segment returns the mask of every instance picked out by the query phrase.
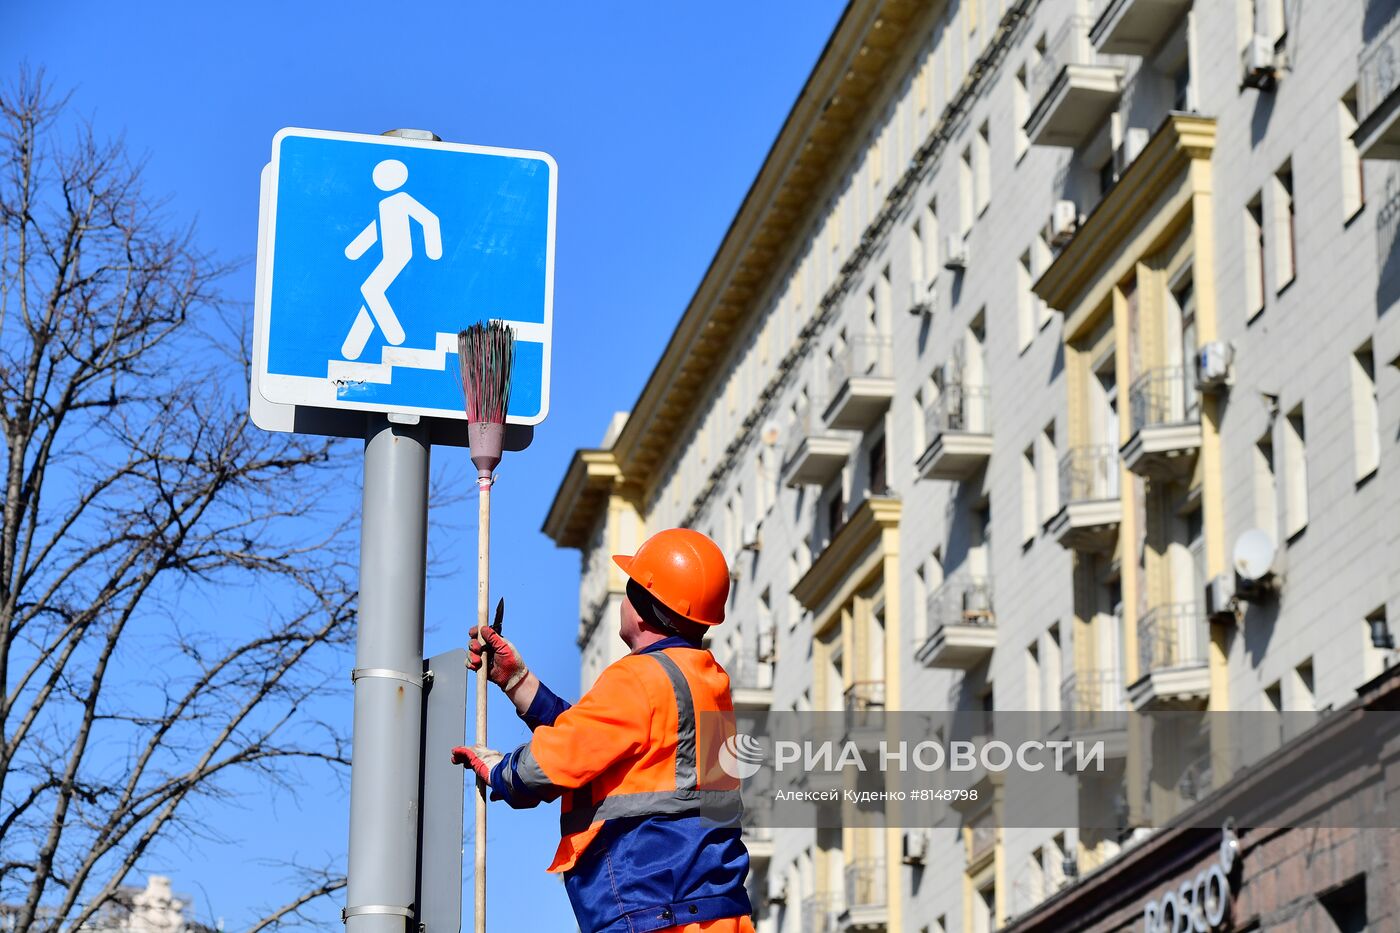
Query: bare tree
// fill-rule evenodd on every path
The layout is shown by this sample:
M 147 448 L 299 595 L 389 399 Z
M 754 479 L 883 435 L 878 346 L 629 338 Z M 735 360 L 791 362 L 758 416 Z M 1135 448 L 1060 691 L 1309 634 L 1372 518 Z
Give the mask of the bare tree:
M 208 837 L 204 815 L 233 793 L 229 778 L 249 770 L 288 786 L 308 761 L 339 769 L 348 757 L 342 735 L 307 712 L 308 700 L 338 660 L 353 625 L 353 586 L 342 534 L 316 511 L 338 469 L 328 442 L 260 432 L 246 418 L 246 357 L 240 319 L 221 299 L 220 280 L 229 270 L 198 249 L 191 228 L 177 226 L 142 189 L 142 166 L 129 160 L 122 143 L 105 141 L 27 70 L 0 97 L 0 421 L 5 447 L 0 536 L 0 900 L 16 905 L 19 930 L 78 929 L 104 907 L 160 841 Z M 332 875 L 309 882 L 308 895 L 328 895 L 344 882 Z M 305 895 L 259 923 L 259 928 L 299 914 Z

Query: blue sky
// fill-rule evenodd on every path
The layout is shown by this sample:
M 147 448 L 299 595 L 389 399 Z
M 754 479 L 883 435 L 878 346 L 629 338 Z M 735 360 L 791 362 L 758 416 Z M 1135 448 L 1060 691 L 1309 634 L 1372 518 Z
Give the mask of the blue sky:
M 0 6 L 0 80 L 12 81 L 21 62 L 44 67 L 57 87 L 75 89 L 75 107 L 148 159 L 147 188 L 180 217 L 197 217 L 202 244 L 225 258 L 251 257 L 256 243 L 258 180 L 276 130 L 289 125 L 372 133 L 399 126 L 432 129 L 446 140 L 548 151 L 560 165 L 552 409 L 532 448 L 504 461 L 494 499 L 493 591 L 507 598 L 510 633 L 532 666 L 563 695 L 577 695 L 577 553 L 558 550 L 537 530 L 573 449 L 597 444 L 612 412 L 634 401 L 845 4 L 840 0 L 777 0 L 680 4 L 576 2 L 395 4 L 292 2 L 100 4 L 59 0 L 9 0 Z M 309 784 L 299 796 L 266 799 L 247 787 L 240 806 L 205 811 L 212 829 L 231 839 L 229 845 L 169 847 L 148 865 L 196 897 L 199 918 L 236 928 L 291 892 L 276 861 L 341 857 L 346 835 L 346 787 Z M 514 929 L 525 911 L 536 930 L 572 929 L 563 889 L 542 873 L 558 837 L 553 811 L 512 814 L 501 809 L 491 825 L 492 930 Z M 430 545 L 440 564 L 428 587 L 428 654 L 445 650 L 463 639 L 474 578 L 474 504 L 464 501 L 434 512 Z M 497 703 L 492 744 L 522 741 L 524 729 Z M 250 264 L 226 282 L 230 298 L 251 302 L 253 271 Z M 434 458 L 441 475 L 464 477 L 465 453 L 447 449 Z M 348 678 L 326 707 L 349 726 Z M 348 514 L 358 507 L 358 490 L 350 489 L 341 505 Z

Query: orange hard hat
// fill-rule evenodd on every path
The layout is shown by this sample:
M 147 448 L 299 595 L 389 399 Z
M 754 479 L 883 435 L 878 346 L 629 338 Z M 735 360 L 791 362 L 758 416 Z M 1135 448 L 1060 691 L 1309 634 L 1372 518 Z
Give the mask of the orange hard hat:
M 666 608 L 693 622 L 704 625 L 715 625 L 723 622 L 730 581 L 727 563 L 719 546 L 705 534 L 689 529 L 673 528 L 661 531 L 644 541 L 634 556 L 614 555 L 612 559 L 635 582 L 645 588 Z

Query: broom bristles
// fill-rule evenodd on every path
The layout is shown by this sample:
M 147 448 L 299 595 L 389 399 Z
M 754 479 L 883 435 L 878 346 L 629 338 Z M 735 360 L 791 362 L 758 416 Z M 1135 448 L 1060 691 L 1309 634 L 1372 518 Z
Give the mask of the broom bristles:
M 504 424 L 508 410 L 514 350 L 514 330 L 505 324 L 495 320 L 473 324 L 458 334 L 459 360 L 468 423 L 485 423 Z

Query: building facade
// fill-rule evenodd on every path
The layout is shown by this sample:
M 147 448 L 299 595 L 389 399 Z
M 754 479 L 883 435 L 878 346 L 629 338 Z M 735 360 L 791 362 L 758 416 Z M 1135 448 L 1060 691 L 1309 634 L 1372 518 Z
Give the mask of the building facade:
M 1400 222 L 1400 129 L 1395 2 L 1312 6 L 1277 0 L 925 0 L 854 0 L 847 8 L 639 399 L 568 466 L 544 530 L 582 555 L 579 634 L 584 687 L 624 650 L 614 627 L 624 581 L 608 559 L 663 527 L 695 526 L 720 541 L 733 567 L 731 610 L 711 645 L 735 684 L 736 706 L 777 710 L 1022 710 L 1058 714 L 1069 731 L 1103 711 L 1317 710 L 1344 706 L 1393 659 L 1389 621 L 1400 608 L 1400 312 Z M 1200 729 L 1145 756 L 1120 754 L 1105 785 L 1084 790 L 1121 811 L 1123 832 L 1005 828 L 993 786 L 958 828 L 757 831 L 752 885 L 762 930 L 986 931 L 1029 916 L 1050 897 L 1126 859 L 1172 817 L 1227 780 L 1228 735 Z

